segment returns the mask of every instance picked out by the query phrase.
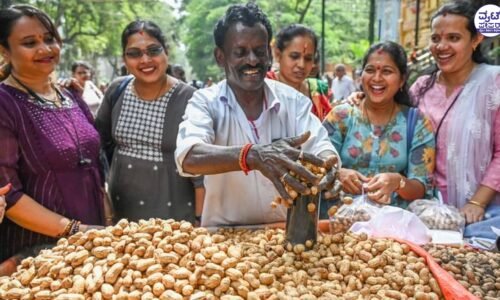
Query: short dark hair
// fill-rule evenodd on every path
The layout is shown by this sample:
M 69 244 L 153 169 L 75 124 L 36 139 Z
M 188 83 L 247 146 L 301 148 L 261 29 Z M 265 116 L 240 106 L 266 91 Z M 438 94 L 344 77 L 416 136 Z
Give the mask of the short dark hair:
M 164 49 L 168 55 L 168 45 L 165 37 L 162 31 L 157 24 L 151 21 L 141 20 L 137 20 L 128 24 L 123 31 L 121 39 L 122 50 L 124 54 L 128 41 L 129 37 L 132 35 L 143 31 L 158 41 Z
M 395 102 L 401 104 L 409 106 L 413 106 L 410 97 L 408 89 L 408 85 L 407 81 L 408 77 L 407 54 L 401 45 L 391 41 L 387 41 L 383 42 L 380 42 L 373 45 L 369 48 L 363 59 L 362 69 L 364 69 L 366 65 L 371 54 L 377 51 L 381 51 L 387 53 L 391 58 L 396 65 L 401 75 L 404 79 L 404 84 L 402 88 L 398 91 L 394 97 Z
M 246 26 L 251 27 L 260 22 L 266 29 L 268 36 L 268 43 L 270 43 L 272 39 L 272 27 L 267 17 L 255 3 L 250 2 L 245 4 L 239 4 L 231 5 L 226 11 L 225 15 L 220 18 L 215 25 L 213 33 L 216 46 L 223 49 L 226 34 L 230 26 L 240 22 Z
M 0 45 L 9 50 L 8 39 L 16 22 L 24 16 L 38 19 L 42 24 L 56 40 L 60 44 L 62 44 L 62 40 L 58 32 L 56 27 L 50 17 L 46 13 L 39 9 L 30 5 L 13 5 L 8 8 L 0 10 L 0 31 Z M 0 80 L 6 78 L 10 73 L 10 65 L 5 65 L 0 72 Z
M 93 69 L 91 65 L 87 62 L 83 61 L 74 61 L 76 62 L 72 63 L 71 68 L 72 73 L 75 73 L 77 68 L 80 67 L 82 67 L 88 70 L 92 71 Z
M 287 26 L 280 30 L 276 37 L 276 47 L 281 51 L 288 47 L 290 41 L 292 41 L 295 37 L 300 36 L 307 36 L 311 38 L 313 42 L 314 46 L 314 53 L 316 57 L 318 40 L 317 36 L 313 30 L 301 24 L 292 24 Z

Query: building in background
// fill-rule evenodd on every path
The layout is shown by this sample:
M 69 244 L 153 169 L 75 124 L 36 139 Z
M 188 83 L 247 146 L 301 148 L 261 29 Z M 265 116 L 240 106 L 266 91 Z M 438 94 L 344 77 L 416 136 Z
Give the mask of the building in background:
M 399 37 L 401 5 L 401 0 L 377 0 L 376 3 L 376 17 L 375 19 L 377 23 L 375 27 L 378 32 L 376 35 L 377 39 L 381 41 L 390 41 L 399 42 Z

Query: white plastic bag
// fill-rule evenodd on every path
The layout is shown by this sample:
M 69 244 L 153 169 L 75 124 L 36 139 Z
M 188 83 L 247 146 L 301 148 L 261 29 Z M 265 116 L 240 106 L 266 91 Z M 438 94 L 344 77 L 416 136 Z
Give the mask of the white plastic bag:
M 351 226 L 350 231 L 357 233 L 365 233 L 372 237 L 391 237 L 403 239 L 419 245 L 422 245 L 431 242 L 431 233 L 425 224 L 413 213 L 397 207 L 391 206 L 385 206 L 380 209 L 376 215 L 366 222 L 356 222 Z
M 330 217 L 330 233 L 346 232 L 350 228 L 353 223 L 360 221 L 366 221 L 370 220 L 373 216 L 377 214 L 379 210 L 382 206 L 372 201 L 367 198 L 366 194 L 363 194 L 353 199 L 352 204 L 343 204 L 334 215 Z

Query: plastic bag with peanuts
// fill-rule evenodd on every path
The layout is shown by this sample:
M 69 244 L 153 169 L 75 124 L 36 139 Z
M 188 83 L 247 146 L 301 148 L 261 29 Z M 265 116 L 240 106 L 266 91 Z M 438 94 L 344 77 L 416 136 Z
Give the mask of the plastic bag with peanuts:
M 382 206 L 368 199 L 367 195 L 363 193 L 359 196 L 354 198 L 347 196 L 342 198 L 343 205 L 337 210 L 336 206 L 332 206 L 329 211 L 330 229 L 331 233 L 345 232 L 349 230 L 353 223 L 358 222 L 363 222 L 368 221 L 377 214 Z
M 465 226 L 465 219 L 457 208 L 443 203 L 442 200 L 435 199 L 431 200 L 418 200 L 412 201 L 408 207 L 409 210 L 416 214 L 429 229 L 447 230 L 456 231 L 463 233 Z

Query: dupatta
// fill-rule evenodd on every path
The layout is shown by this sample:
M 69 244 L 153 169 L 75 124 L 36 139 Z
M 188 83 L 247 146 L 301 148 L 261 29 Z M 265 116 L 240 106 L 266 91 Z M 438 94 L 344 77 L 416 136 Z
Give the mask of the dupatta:
M 500 105 L 500 66 L 495 66 L 484 64 L 478 64 L 472 72 L 455 104 L 452 117 L 447 127 L 447 142 L 446 167 L 448 203 L 460 208 L 464 206 L 466 202 L 472 198 L 484 177 L 493 156 L 494 126 L 495 115 Z

